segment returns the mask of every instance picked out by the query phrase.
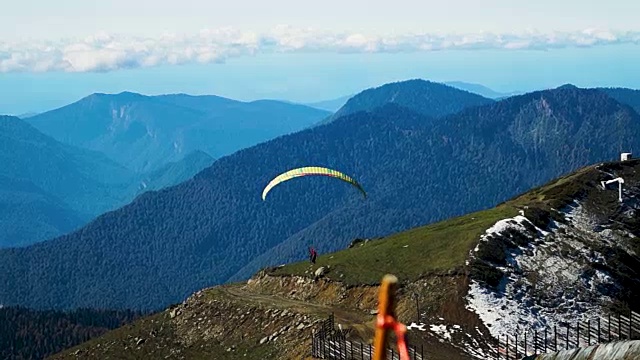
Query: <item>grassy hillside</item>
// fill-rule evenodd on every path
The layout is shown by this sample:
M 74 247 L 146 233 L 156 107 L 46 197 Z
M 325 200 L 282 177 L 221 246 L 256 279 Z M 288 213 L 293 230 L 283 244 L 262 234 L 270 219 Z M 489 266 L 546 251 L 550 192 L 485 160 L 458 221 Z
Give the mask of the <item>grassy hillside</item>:
M 512 205 L 503 205 L 494 209 L 474 213 L 433 224 L 415 228 L 388 236 L 382 239 L 368 241 L 357 244 L 351 249 L 319 255 L 317 262 L 320 266 L 331 266 L 329 277 L 349 285 L 371 285 L 379 283 L 384 274 L 393 273 L 405 282 L 411 282 L 428 275 L 436 273 L 445 274 L 450 271 L 459 271 L 463 268 L 468 253 L 476 244 L 481 234 L 498 220 L 516 215 L 517 211 Z M 294 264 L 278 268 L 272 273 L 276 275 L 303 275 L 309 268 L 309 262 L 299 262 Z
M 366 344 L 372 341 L 374 316 L 371 312 L 377 305 L 378 285 L 383 274 L 394 273 L 401 281 L 396 308 L 400 321 L 407 324 L 416 320 L 416 294 L 422 311 L 420 318 L 430 325 L 440 324 L 455 325 L 461 334 L 452 333 L 447 340 L 438 337 L 437 331 L 409 331 L 410 344 L 424 344 L 428 358 L 471 359 L 470 352 L 487 351 L 496 344 L 485 336 L 489 330 L 476 314 L 464 307 L 470 280 L 476 276 L 469 255 L 489 229 L 500 220 L 512 218 L 521 211 L 536 225 L 549 230 L 549 220 L 562 214 L 554 210 L 562 209 L 576 201 L 593 202 L 593 206 L 602 206 L 617 194 L 597 188 L 598 183 L 614 171 L 628 179 L 633 189 L 638 189 L 640 160 L 623 163 L 596 164 L 562 176 L 532 190 L 514 197 L 494 208 L 403 231 L 383 238 L 357 243 L 351 248 L 321 255 L 315 266 L 306 261 L 265 269 L 246 282 L 225 285 L 198 291 L 183 303 L 81 345 L 56 355 L 53 359 L 68 359 L 79 353 L 88 356 L 164 357 L 171 353 L 194 358 L 226 359 L 275 357 L 285 359 L 304 359 L 310 348 L 311 329 L 330 313 L 334 313 L 338 324 L 346 329 L 350 329 L 349 338 Z M 328 273 L 313 281 L 313 271 L 320 267 L 328 268 Z M 634 200 L 634 192 L 627 194 L 630 205 Z M 518 319 L 508 318 L 509 322 L 518 323 Z M 464 332 L 471 333 L 471 342 Z M 491 358 L 495 355 L 475 358 Z
M 567 174 L 506 201 L 493 208 L 410 229 L 378 239 L 361 239 L 351 248 L 319 255 L 315 267 L 328 266 L 332 269 L 326 277 L 350 285 L 377 285 L 386 272 L 395 274 L 405 283 L 412 282 L 429 275 L 438 274 L 445 274 L 452 271 L 462 271 L 468 258 L 469 251 L 477 245 L 481 235 L 499 220 L 514 217 L 521 209 L 533 223 L 542 228 L 546 227 L 555 216 L 554 211 L 563 208 L 577 198 L 585 197 L 594 198 L 593 191 L 601 191 L 597 188 L 604 175 L 599 169 L 600 165 L 592 165 Z M 310 276 L 308 260 L 268 269 L 270 274 L 281 276 L 285 275 Z M 626 173 L 633 174 L 640 169 L 640 160 L 606 163 L 607 169 L 625 169 Z M 635 179 L 626 178 L 633 183 Z

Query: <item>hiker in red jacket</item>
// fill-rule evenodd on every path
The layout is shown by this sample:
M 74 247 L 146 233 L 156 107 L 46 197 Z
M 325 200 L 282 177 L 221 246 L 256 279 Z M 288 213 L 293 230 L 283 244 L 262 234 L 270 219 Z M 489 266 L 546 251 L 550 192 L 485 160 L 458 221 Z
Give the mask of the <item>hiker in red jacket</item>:
M 317 254 L 316 250 L 312 247 L 310 247 L 309 250 L 310 256 L 310 260 L 312 264 L 315 264 L 316 260 Z

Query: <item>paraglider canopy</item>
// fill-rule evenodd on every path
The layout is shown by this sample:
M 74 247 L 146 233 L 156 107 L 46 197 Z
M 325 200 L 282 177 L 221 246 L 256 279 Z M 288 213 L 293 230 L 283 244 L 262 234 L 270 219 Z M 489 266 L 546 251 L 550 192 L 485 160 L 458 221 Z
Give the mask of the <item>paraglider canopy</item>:
M 317 175 L 318 176 L 327 176 L 336 178 L 351 184 L 359 190 L 366 199 L 367 194 L 359 183 L 349 176 L 335 170 L 323 167 L 313 166 L 315 167 L 306 167 L 296 168 L 285 172 L 279 175 L 269 182 L 269 183 L 264 189 L 262 195 L 262 199 L 265 200 L 268 193 L 275 186 L 283 182 L 297 177 Z

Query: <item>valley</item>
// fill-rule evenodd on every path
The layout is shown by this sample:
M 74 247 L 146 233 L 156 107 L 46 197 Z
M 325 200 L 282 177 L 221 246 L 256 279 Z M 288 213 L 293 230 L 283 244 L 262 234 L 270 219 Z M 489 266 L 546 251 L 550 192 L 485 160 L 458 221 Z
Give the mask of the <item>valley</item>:
M 311 355 L 312 333 L 332 315 L 337 327 L 346 330 L 346 341 L 369 346 L 374 333 L 375 312 L 380 278 L 390 272 L 401 280 L 396 314 L 409 328 L 409 344 L 419 346 L 428 358 L 484 359 L 495 354 L 497 338 L 522 348 L 522 331 L 542 331 L 612 314 L 634 314 L 638 297 L 638 160 L 618 162 L 621 151 L 634 153 L 640 147 L 640 115 L 635 111 L 636 93 L 619 89 L 586 89 L 570 85 L 492 100 L 434 82 L 418 80 L 391 83 L 353 95 L 336 114 L 311 119 L 303 129 L 279 135 L 215 159 L 196 146 L 181 161 L 171 155 L 151 166 L 138 158 L 118 159 L 138 168 L 137 173 L 101 154 L 110 138 L 64 138 L 62 133 L 45 135 L 23 119 L 4 117 L 5 136 L 14 151 L 23 151 L 25 158 L 5 156 L 14 168 L 5 168 L 4 184 L 6 202 L 21 213 L 7 213 L 5 223 L 26 223 L 11 230 L 27 239 L 30 230 L 47 234 L 48 240 L 0 250 L 0 302 L 8 308 L 25 306 L 35 313 L 76 308 L 135 310 L 154 314 L 127 322 L 112 331 L 95 332 L 87 342 L 76 342 L 50 358 L 59 359 L 78 357 L 263 359 L 263 358 L 301 359 Z M 135 94 L 90 96 L 75 107 L 113 106 L 114 101 L 130 100 L 133 113 L 118 119 L 137 119 L 142 104 L 151 103 L 151 125 L 155 110 L 178 105 L 179 111 L 198 111 L 228 100 L 214 97 L 141 97 Z M 345 170 L 363 185 L 369 195 L 364 199 L 349 187 L 327 178 L 297 180 L 275 188 L 264 202 L 258 196 L 268 181 L 280 172 L 304 165 L 329 166 Z M 625 178 L 622 205 L 617 200 L 617 190 L 602 188 L 601 182 L 619 177 Z M 111 191 L 115 200 L 88 211 L 83 204 L 100 205 L 95 188 Z M 309 245 L 320 252 L 316 265 L 303 261 Z M 40 230 L 28 216 L 36 216 L 42 229 L 50 225 L 54 214 L 55 230 Z M 47 113 L 34 116 L 44 126 Z M 133 147 L 120 155 L 136 153 Z

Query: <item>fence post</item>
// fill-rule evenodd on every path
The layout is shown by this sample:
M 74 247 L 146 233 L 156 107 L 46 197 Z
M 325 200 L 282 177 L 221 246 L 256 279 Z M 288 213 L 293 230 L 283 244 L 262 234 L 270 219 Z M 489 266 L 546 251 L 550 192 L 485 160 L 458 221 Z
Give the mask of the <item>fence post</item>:
M 515 358 L 518 358 L 518 334 L 516 331 L 515 336 Z
M 547 327 L 545 327 L 544 332 L 544 351 L 546 354 L 547 350 Z
M 425 359 L 424 358 L 423 345 L 423 344 L 421 344 L 421 360 Z
M 577 325 L 577 342 L 576 347 L 580 347 L 580 337 L 579 333 L 580 329 L 580 324 L 578 320 Z
M 538 329 L 534 330 L 534 355 L 537 355 L 537 330 Z
M 621 340 L 622 335 L 621 330 L 621 316 L 619 312 L 618 315 L 618 340 Z
M 588 334 L 587 338 L 588 342 L 587 340 L 587 346 L 588 346 L 592 345 L 590 343 L 590 319 L 588 319 L 588 325 L 587 334 Z
M 323 359 L 326 359 L 326 355 L 327 341 L 326 343 L 327 339 L 326 336 L 324 336 L 322 340 L 323 346 Z M 327 334 L 323 334 L 325 335 Z
M 557 326 L 558 325 L 554 324 L 554 351 L 558 352 L 557 351 Z
M 569 323 L 566 327 L 567 332 L 566 339 L 566 349 L 569 349 Z
M 508 335 L 509 334 L 505 335 L 506 341 L 506 359 L 508 360 L 509 358 L 509 348 Z
M 598 345 L 601 341 L 601 328 L 600 317 L 598 317 L 598 341 L 597 339 Z
M 341 353 L 344 354 L 344 359 L 346 360 L 347 358 L 347 345 L 345 340 L 344 339 L 340 339 L 342 347 L 345 350 Z
M 631 322 L 632 324 L 632 319 L 633 315 L 631 310 L 629 310 L 629 339 L 630 341 L 632 337 L 631 336 L 632 329 Z
M 345 360 L 348 358 L 347 353 L 347 346 L 346 339 L 342 339 L 341 341 L 342 341 L 344 345 L 343 344 L 344 350 L 344 354 Z
M 524 339 L 524 356 L 526 357 L 528 355 L 527 350 L 527 334 L 528 330 L 526 329 L 525 328 Z

